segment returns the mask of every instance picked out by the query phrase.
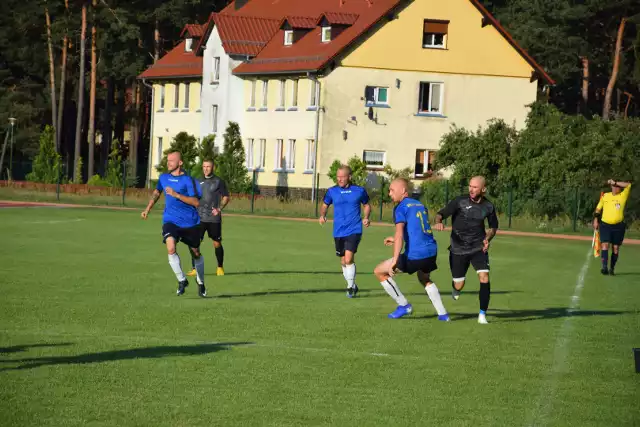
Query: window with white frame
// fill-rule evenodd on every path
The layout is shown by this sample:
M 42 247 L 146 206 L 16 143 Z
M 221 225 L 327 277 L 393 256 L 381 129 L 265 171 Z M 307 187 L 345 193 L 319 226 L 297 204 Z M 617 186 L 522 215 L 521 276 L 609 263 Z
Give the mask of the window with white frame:
M 365 164 L 366 164 L 368 168 L 382 169 L 384 167 L 385 159 L 385 151 L 379 151 L 365 150 L 363 153 L 363 160 Z
M 247 153 L 246 157 L 247 161 L 247 168 L 251 170 L 252 169 L 254 168 L 254 139 L 248 139 L 247 142 Z
M 443 114 L 443 108 L 444 84 L 437 82 L 421 82 L 419 92 L 419 104 L 418 113 L 431 114 Z
M 259 151 L 258 162 L 258 167 L 260 168 L 264 168 L 266 164 L 266 139 L 260 139 Z
M 162 85 L 160 85 L 160 104 L 159 108 L 160 110 L 164 110 L 165 106 L 165 97 L 166 89 L 164 84 Z
M 156 160 L 156 164 L 160 164 L 162 160 L 163 154 L 163 137 L 158 137 L 157 140 L 157 147 Z
M 268 104 L 268 80 L 263 80 L 262 83 L 262 108 L 266 109 Z
M 291 102 L 291 108 L 297 108 L 298 104 L 298 81 L 299 80 L 295 79 L 291 81 L 291 99 L 290 104 Z
M 318 82 L 314 80 L 311 80 L 310 97 L 310 104 L 309 102 L 310 107 L 317 107 L 318 105 Z
M 428 48 L 445 49 L 446 47 L 447 38 L 449 21 L 435 20 L 424 20 L 423 37 L 423 48 Z
M 180 84 L 175 84 L 174 87 L 174 104 L 173 108 L 176 109 L 180 108 L 179 107 L 180 89 Z
M 256 80 L 251 80 L 250 100 L 250 108 L 255 108 L 256 104 Z
M 294 37 L 294 33 L 293 30 L 285 30 L 284 35 L 284 45 L 286 45 L 288 46 L 293 44 Z
M 192 38 L 187 38 L 185 42 L 185 52 L 192 52 L 193 40 Z
M 285 98 L 286 90 L 285 92 L 286 84 L 286 80 L 282 79 L 279 83 L 280 83 L 279 94 L 279 107 L 280 109 L 284 109 L 285 105 Z
M 185 111 L 186 110 L 189 110 L 190 106 L 189 104 L 190 102 L 190 83 L 186 83 L 185 86 L 184 106 Z
M 295 170 L 295 152 L 296 140 L 291 138 L 288 142 L 287 149 L 287 153 L 285 161 L 286 163 L 286 169 L 289 170 Z
M 436 158 L 436 151 L 434 151 L 423 149 L 417 149 L 416 152 L 415 169 L 414 169 L 416 177 L 427 177 L 432 175 L 433 171 L 433 164 Z
M 286 166 L 286 159 L 284 149 L 283 139 L 277 139 L 276 141 L 275 164 L 274 166 L 276 170 L 280 170 L 285 168 Z
M 331 27 L 329 26 L 323 26 L 321 31 L 322 37 L 321 35 L 322 39 L 321 41 L 324 43 L 330 42 L 331 40 Z
M 216 133 L 218 129 L 218 105 L 212 105 L 211 110 L 212 130 L 212 132 Z
M 308 141 L 307 139 L 307 147 L 305 159 L 305 171 L 313 171 L 315 166 L 315 157 L 316 153 L 315 146 L 315 142 L 313 139 L 309 139 Z
M 212 63 L 212 67 L 210 83 L 214 84 L 219 82 L 220 74 L 220 57 L 214 57 Z
M 367 106 L 376 105 L 388 105 L 388 87 L 366 86 L 365 89 L 365 100 Z

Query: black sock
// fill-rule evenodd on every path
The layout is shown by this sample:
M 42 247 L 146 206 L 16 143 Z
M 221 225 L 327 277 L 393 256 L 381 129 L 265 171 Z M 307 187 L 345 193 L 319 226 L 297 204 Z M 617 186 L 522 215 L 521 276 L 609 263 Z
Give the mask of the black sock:
M 215 255 L 217 260 L 218 266 L 219 268 L 223 267 L 224 255 L 224 250 L 222 246 L 220 246 L 215 248 Z
M 618 254 L 614 252 L 613 252 L 611 256 L 611 270 L 613 270 L 614 269 L 618 259 Z
M 602 268 L 603 270 L 607 270 L 608 264 L 608 250 L 604 250 L 604 248 L 601 252 Z
M 195 266 L 195 259 L 193 254 L 190 250 L 191 259 L 192 269 L 196 270 L 194 269 L 196 268 Z
M 480 310 L 484 312 L 486 312 L 488 309 L 490 298 L 490 282 L 482 283 L 481 281 L 480 286 L 479 296 L 480 306 Z

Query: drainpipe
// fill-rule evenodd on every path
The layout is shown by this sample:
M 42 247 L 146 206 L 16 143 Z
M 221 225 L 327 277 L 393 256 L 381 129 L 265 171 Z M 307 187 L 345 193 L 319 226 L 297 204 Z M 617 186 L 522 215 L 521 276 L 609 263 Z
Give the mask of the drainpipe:
M 145 187 L 149 189 L 150 182 L 150 178 L 152 166 L 152 150 L 154 134 L 153 135 L 154 127 L 154 118 L 155 114 L 154 109 L 155 104 L 154 103 L 154 98 L 155 92 L 154 94 L 153 86 L 148 84 L 145 79 L 142 79 L 142 84 L 151 89 L 152 96 L 151 103 L 151 110 L 150 133 L 148 166 Z
M 313 173 L 312 182 L 312 201 L 315 201 L 317 196 L 318 188 L 316 188 L 317 182 L 316 176 L 317 176 L 318 151 L 319 143 L 320 109 L 321 111 L 321 82 L 317 78 L 317 76 L 312 76 L 309 71 L 306 76 L 311 80 L 316 83 L 317 87 L 317 107 L 316 111 L 315 132 L 315 152 Z

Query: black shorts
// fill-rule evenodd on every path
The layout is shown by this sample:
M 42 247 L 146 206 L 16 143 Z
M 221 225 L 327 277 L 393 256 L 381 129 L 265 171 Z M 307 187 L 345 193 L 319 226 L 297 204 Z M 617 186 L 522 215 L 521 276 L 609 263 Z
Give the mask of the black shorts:
M 470 254 L 455 254 L 450 252 L 450 265 L 452 276 L 454 281 L 461 281 L 465 280 L 466 274 L 471 264 L 477 273 L 485 272 L 489 273 L 489 257 L 487 252 L 480 251 Z
M 616 224 L 608 224 L 602 221 L 599 228 L 600 232 L 600 239 L 601 243 L 609 243 L 617 246 L 622 245 L 625 236 L 626 226 L 624 222 Z
M 198 225 L 187 228 L 181 228 L 172 223 L 164 223 L 162 228 L 163 242 L 165 244 L 168 237 L 173 237 L 177 243 L 181 241 L 191 248 L 199 248 L 201 240 L 200 237 L 200 226 Z
M 209 237 L 212 241 L 221 242 L 222 238 L 221 231 L 221 222 L 214 223 L 216 222 L 200 222 L 200 240 L 202 241 L 207 233 Z
M 342 258 L 345 254 L 346 250 L 356 253 L 361 240 L 362 234 L 354 234 L 344 237 L 338 237 L 334 238 L 335 243 L 336 255 Z
M 410 260 L 404 252 L 397 261 L 396 268 L 402 272 L 410 274 L 420 271 L 428 274 L 429 273 L 436 270 L 438 268 L 436 263 L 437 255 L 432 257 L 420 259 Z

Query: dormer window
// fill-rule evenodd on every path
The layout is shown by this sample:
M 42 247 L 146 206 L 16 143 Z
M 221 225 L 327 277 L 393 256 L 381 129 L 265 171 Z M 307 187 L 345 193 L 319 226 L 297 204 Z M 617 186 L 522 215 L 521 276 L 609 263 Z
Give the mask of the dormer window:
M 331 41 L 331 27 L 329 26 L 324 26 L 323 25 L 321 35 L 323 44 Z
M 293 44 L 294 40 L 294 31 L 292 30 L 285 30 L 284 35 L 284 45 L 289 46 Z
M 185 44 L 185 52 L 192 52 L 193 44 L 193 39 L 191 38 L 187 38 Z

